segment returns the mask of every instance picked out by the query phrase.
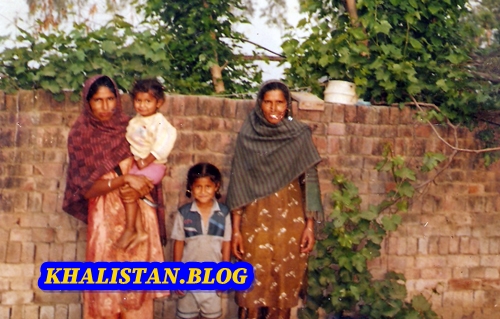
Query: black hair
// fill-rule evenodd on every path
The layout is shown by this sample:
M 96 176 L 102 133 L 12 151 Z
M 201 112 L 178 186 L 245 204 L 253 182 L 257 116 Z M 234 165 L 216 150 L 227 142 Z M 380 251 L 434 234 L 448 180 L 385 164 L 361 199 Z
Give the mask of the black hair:
M 134 83 L 134 85 L 131 91 L 131 95 L 134 99 L 136 95 L 136 94 L 142 92 L 142 93 L 146 93 L 151 92 L 152 95 L 158 100 L 164 100 L 164 89 L 162 85 L 157 79 L 151 78 L 150 79 L 146 79 L 138 80 Z
M 115 86 L 112 80 L 107 76 L 103 76 L 99 78 L 90 86 L 86 99 L 88 102 L 94 96 L 100 87 L 106 87 L 116 96 L 114 97 L 118 97 L 117 91 Z
M 220 190 L 222 186 L 222 177 L 221 173 L 217 167 L 209 163 L 203 162 L 193 165 L 189 170 L 187 174 L 186 196 L 189 198 L 191 197 L 191 188 L 196 179 L 205 177 L 209 177 L 211 181 L 219 186 L 218 190 L 216 192 L 215 196 L 218 200 L 221 197 Z

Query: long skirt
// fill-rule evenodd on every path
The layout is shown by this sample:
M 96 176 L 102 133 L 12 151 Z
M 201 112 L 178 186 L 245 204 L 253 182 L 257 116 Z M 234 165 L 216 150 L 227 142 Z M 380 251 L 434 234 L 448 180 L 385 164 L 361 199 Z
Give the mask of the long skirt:
M 145 230 L 148 234 L 147 240 L 128 250 L 118 249 L 114 246 L 124 231 L 126 223 L 126 218 L 124 206 L 119 196 L 119 191 L 115 190 L 107 194 L 89 200 L 89 209 L 87 239 L 86 260 L 90 262 L 133 261 L 164 262 L 163 252 L 159 236 L 158 223 L 155 209 L 147 205 L 143 201 L 139 201 L 140 212 Z M 169 292 L 152 292 L 144 291 L 116 292 L 100 291 L 98 292 L 84 292 L 83 296 L 84 302 L 84 319 L 91 319 L 112 317 L 153 319 L 153 299 L 167 296 Z M 132 158 L 121 161 L 120 166 L 124 174 L 128 173 L 133 163 Z M 112 170 L 101 177 L 103 179 L 111 179 L 117 177 L 116 173 Z
M 278 308 L 282 309 L 295 307 L 298 303 L 299 293 L 305 277 L 308 255 L 300 252 L 300 244 L 301 236 L 305 226 L 303 199 L 302 192 L 297 179 L 277 192 L 258 200 L 246 206 L 242 216 L 241 232 L 243 237 L 244 260 L 252 264 L 254 268 L 255 276 L 253 287 L 247 291 L 236 293 L 237 304 L 241 307 L 249 308 L 262 307 Z

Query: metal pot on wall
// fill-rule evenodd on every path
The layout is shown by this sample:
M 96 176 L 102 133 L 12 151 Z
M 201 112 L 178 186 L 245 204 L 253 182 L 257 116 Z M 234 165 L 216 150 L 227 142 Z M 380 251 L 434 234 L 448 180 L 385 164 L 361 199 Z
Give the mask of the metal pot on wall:
M 357 103 L 358 97 L 356 94 L 356 85 L 352 82 L 337 80 L 330 80 L 327 85 L 324 92 L 324 101 L 330 103 L 349 104 L 353 105 Z

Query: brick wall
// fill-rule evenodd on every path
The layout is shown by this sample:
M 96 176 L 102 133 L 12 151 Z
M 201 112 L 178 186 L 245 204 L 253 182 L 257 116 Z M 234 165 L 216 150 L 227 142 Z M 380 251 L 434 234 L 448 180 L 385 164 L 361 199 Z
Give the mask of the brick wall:
M 44 91 L 21 91 L 14 95 L 0 94 L 0 319 L 38 318 L 43 319 L 76 319 L 81 317 L 81 298 L 78 293 L 42 292 L 37 287 L 39 267 L 43 261 L 65 261 L 84 260 L 86 226 L 61 211 L 61 203 L 65 183 L 66 153 L 66 140 L 69 129 L 80 110 L 80 102 L 56 101 Z M 417 198 L 409 213 L 403 214 L 403 225 L 384 242 L 382 257 L 370 263 L 376 278 L 388 269 L 405 273 L 409 293 L 421 292 L 432 301 L 434 309 L 444 318 L 495 318 L 500 301 L 500 277 L 499 273 L 500 257 L 500 209 L 498 164 L 485 169 L 479 156 L 462 154 L 457 156 L 450 168 L 422 195 Z M 314 140 L 323 159 L 320 168 L 321 187 L 326 207 L 332 190 L 330 168 L 334 168 L 351 178 L 359 188 L 365 204 L 378 202 L 391 183 L 387 176 L 373 170 L 386 142 L 392 143 L 397 154 L 404 155 L 416 167 L 424 152 L 446 150 L 427 125 L 414 120 L 412 110 L 383 107 L 361 107 L 327 104 L 324 111 L 301 111 L 294 104 L 295 116 L 314 127 Z M 169 96 L 161 110 L 178 130 L 179 138 L 170 157 L 171 168 L 164 180 L 165 197 L 169 215 L 167 226 L 172 223 L 172 214 L 178 206 L 188 200 L 184 197 L 185 177 L 188 167 L 199 161 L 210 161 L 221 168 L 227 185 L 232 154 L 237 134 L 245 117 L 253 106 L 253 101 L 194 96 Z M 173 318 L 174 301 L 155 303 L 156 318 Z M 459 132 L 460 147 L 477 147 L 472 134 L 464 130 Z M 132 114 L 130 98 L 123 95 L 125 109 Z M 234 306 L 229 300 L 228 317 L 235 317 Z M 450 137 L 446 128 L 439 128 L 443 136 Z M 168 245 L 164 253 L 170 258 L 172 248 Z

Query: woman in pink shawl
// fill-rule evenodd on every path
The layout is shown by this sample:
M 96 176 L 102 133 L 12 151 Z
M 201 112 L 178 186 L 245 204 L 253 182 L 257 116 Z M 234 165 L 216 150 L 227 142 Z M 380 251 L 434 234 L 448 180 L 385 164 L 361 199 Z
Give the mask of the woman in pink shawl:
M 150 238 L 130 250 L 119 249 L 114 245 L 125 229 L 125 214 L 123 201 L 134 201 L 149 193 L 153 189 L 153 185 L 147 178 L 128 174 L 133 161 L 125 135 L 129 118 L 122 112 L 121 103 L 116 84 L 109 77 L 100 75 L 93 77 L 86 81 L 83 92 L 84 107 L 82 113 L 76 121 L 69 134 L 68 141 L 69 162 L 63 208 L 68 213 L 88 224 L 86 260 L 90 262 L 105 261 L 136 261 L 163 262 L 162 239 L 164 232 L 164 218 L 158 215 L 155 209 L 140 200 L 143 222 Z M 135 318 L 153 319 L 153 299 L 167 295 L 167 293 L 141 291 L 127 292 L 118 292 L 100 291 L 98 292 L 84 292 L 84 318 L 89 319 L 120 318 L 124 319 Z

